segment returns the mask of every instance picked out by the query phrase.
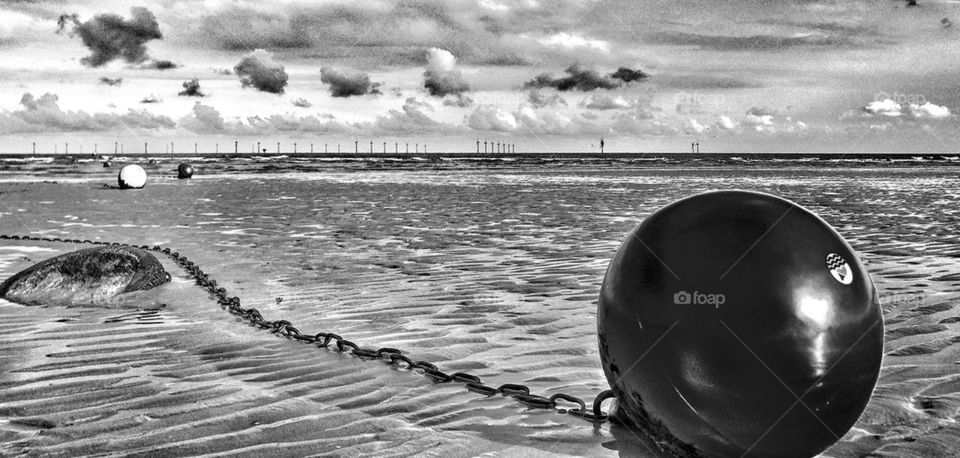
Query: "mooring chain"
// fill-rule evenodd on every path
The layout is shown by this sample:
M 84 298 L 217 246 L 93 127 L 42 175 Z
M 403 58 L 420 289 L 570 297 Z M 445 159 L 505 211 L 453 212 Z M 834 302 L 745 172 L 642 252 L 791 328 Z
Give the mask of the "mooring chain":
M 196 284 L 215 296 L 222 308 L 241 318 L 250 324 L 287 338 L 339 352 L 349 351 L 354 356 L 369 360 L 382 360 L 392 366 L 410 371 L 419 370 L 435 383 L 462 383 L 469 391 L 489 397 L 496 395 L 509 396 L 529 407 L 554 410 L 559 413 L 573 415 L 595 423 L 603 423 L 610 418 L 602 409 L 603 402 L 614 397 L 611 390 L 602 391 L 594 399 L 592 408 L 588 408 L 581 398 L 559 392 L 548 397 L 530 393 L 529 387 L 521 384 L 503 384 L 497 387 L 485 384 L 478 376 L 463 372 L 447 373 L 428 361 L 414 361 L 398 349 L 385 347 L 377 349 L 363 347 L 334 333 L 324 332 L 309 334 L 302 332 L 287 320 L 266 320 L 256 308 L 243 309 L 239 297 L 229 295 L 225 288 L 185 256 L 166 247 L 142 245 L 138 246 L 124 243 L 74 239 L 11 235 L 0 235 L 0 239 L 21 240 L 130 247 L 165 254 L 192 276 Z M 562 406 L 568 404 L 576 406 L 570 409 Z

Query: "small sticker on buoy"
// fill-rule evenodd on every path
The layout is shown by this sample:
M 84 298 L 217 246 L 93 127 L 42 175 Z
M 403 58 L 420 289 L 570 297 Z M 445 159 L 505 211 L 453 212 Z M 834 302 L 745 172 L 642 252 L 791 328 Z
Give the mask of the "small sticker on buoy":
M 834 253 L 829 253 L 826 258 L 826 264 L 829 271 L 836 280 L 845 285 L 851 284 L 853 280 L 853 273 L 849 265 L 843 257 Z

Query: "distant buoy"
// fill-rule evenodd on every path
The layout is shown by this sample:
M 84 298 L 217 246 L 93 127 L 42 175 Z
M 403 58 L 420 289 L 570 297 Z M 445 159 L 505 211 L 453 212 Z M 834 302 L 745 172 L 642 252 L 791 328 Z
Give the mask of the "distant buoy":
M 103 167 L 106 168 L 111 167 L 112 165 L 110 161 L 104 161 L 103 163 Z
M 794 203 L 767 194 L 739 191 L 709 192 L 680 200 L 653 213 L 627 237 L 610 263 L 601 290 L 598 311 L 598 333 L 602 366 L 617 399 L 616 420 L 681 456 L 813 456 L 825 450 L 848 431 L 861 415 L 874 389 L 882 362 L 883 338 L 882 316 L 876 289 L 854 251 L 826 222 Z
M 191 165 L 185 163 L 181 163 L 178 167 L 178 179 L 188 179 L 192 177 L 194 173 L 194 170 Z
M 123 167 L 118 175 L 118 182 L 121 189 L 138 189 L 144 187 L 146 180 L 146 173 L 143 168 L 135 164 L 131 164 Z

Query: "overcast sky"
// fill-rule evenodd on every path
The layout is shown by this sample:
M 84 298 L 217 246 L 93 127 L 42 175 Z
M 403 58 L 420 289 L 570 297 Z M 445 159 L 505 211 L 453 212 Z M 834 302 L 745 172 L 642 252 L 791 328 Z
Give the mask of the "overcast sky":
M 66 149 L 112 153 L 115 141 L 138 153 L 147 141 L 152 152 L 163 152 L 173 142 L 178 153 L 194 149 L 232 151 L 235 138 L 244 152 L 259 140 L 268 150 L 322 148 L 352 150 L 357 140 L 363 149 L 421 148 L 425 142 L 431 150 L 472 151 L 479 141 L 515 143 L 518 151 L 595 150 L 603 137 L 609 151 L 689 151 L 691 142 L 700 141 L 702 152 L 819 151 L 956 151 L 960 124 L 960 45 L 960 2 L 920 0 L 915 7 L 902 0 L 745 0 L 734 2 L 695 0 L 649 0 L 249 1 L 245 0 L 51 1 L 0 2 L 0 152 L 27 152 L 35 141 L 40 152 Z

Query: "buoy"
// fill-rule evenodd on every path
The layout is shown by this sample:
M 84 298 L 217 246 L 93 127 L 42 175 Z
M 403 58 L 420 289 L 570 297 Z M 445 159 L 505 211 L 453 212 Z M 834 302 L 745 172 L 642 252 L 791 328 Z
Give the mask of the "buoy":
M 178 167 L 178 179 L 188 179 L 192 177 L 194 173 L 194 170 L 191 165 L 185 163 L 181 163 Z
M 103 163 L 103 167 L 106 168 L 108 168 L 112 166 L 111 162 L 109 161 L 104 161 Z
M 118 182 L 121 189 L 138 189 L 144 187 L 146 180 L 146 174 L 143 168 L 135 164 L 131 164 L 123 167 L 118 175 Z
M 678 456 L 816 456 L 843 436 L 859 418 L 872 394 L 882 362 L 883 336 L 882 314 L 875 287 L 855 252 L 825 221 L 795 203 L 766 194 L 741 191 L 719 191 L 691 196 L 656 211 L 628 235 L 608 267 L 599 298 L 598 335 L 602 368 L 617 399 L 615 420 Z

